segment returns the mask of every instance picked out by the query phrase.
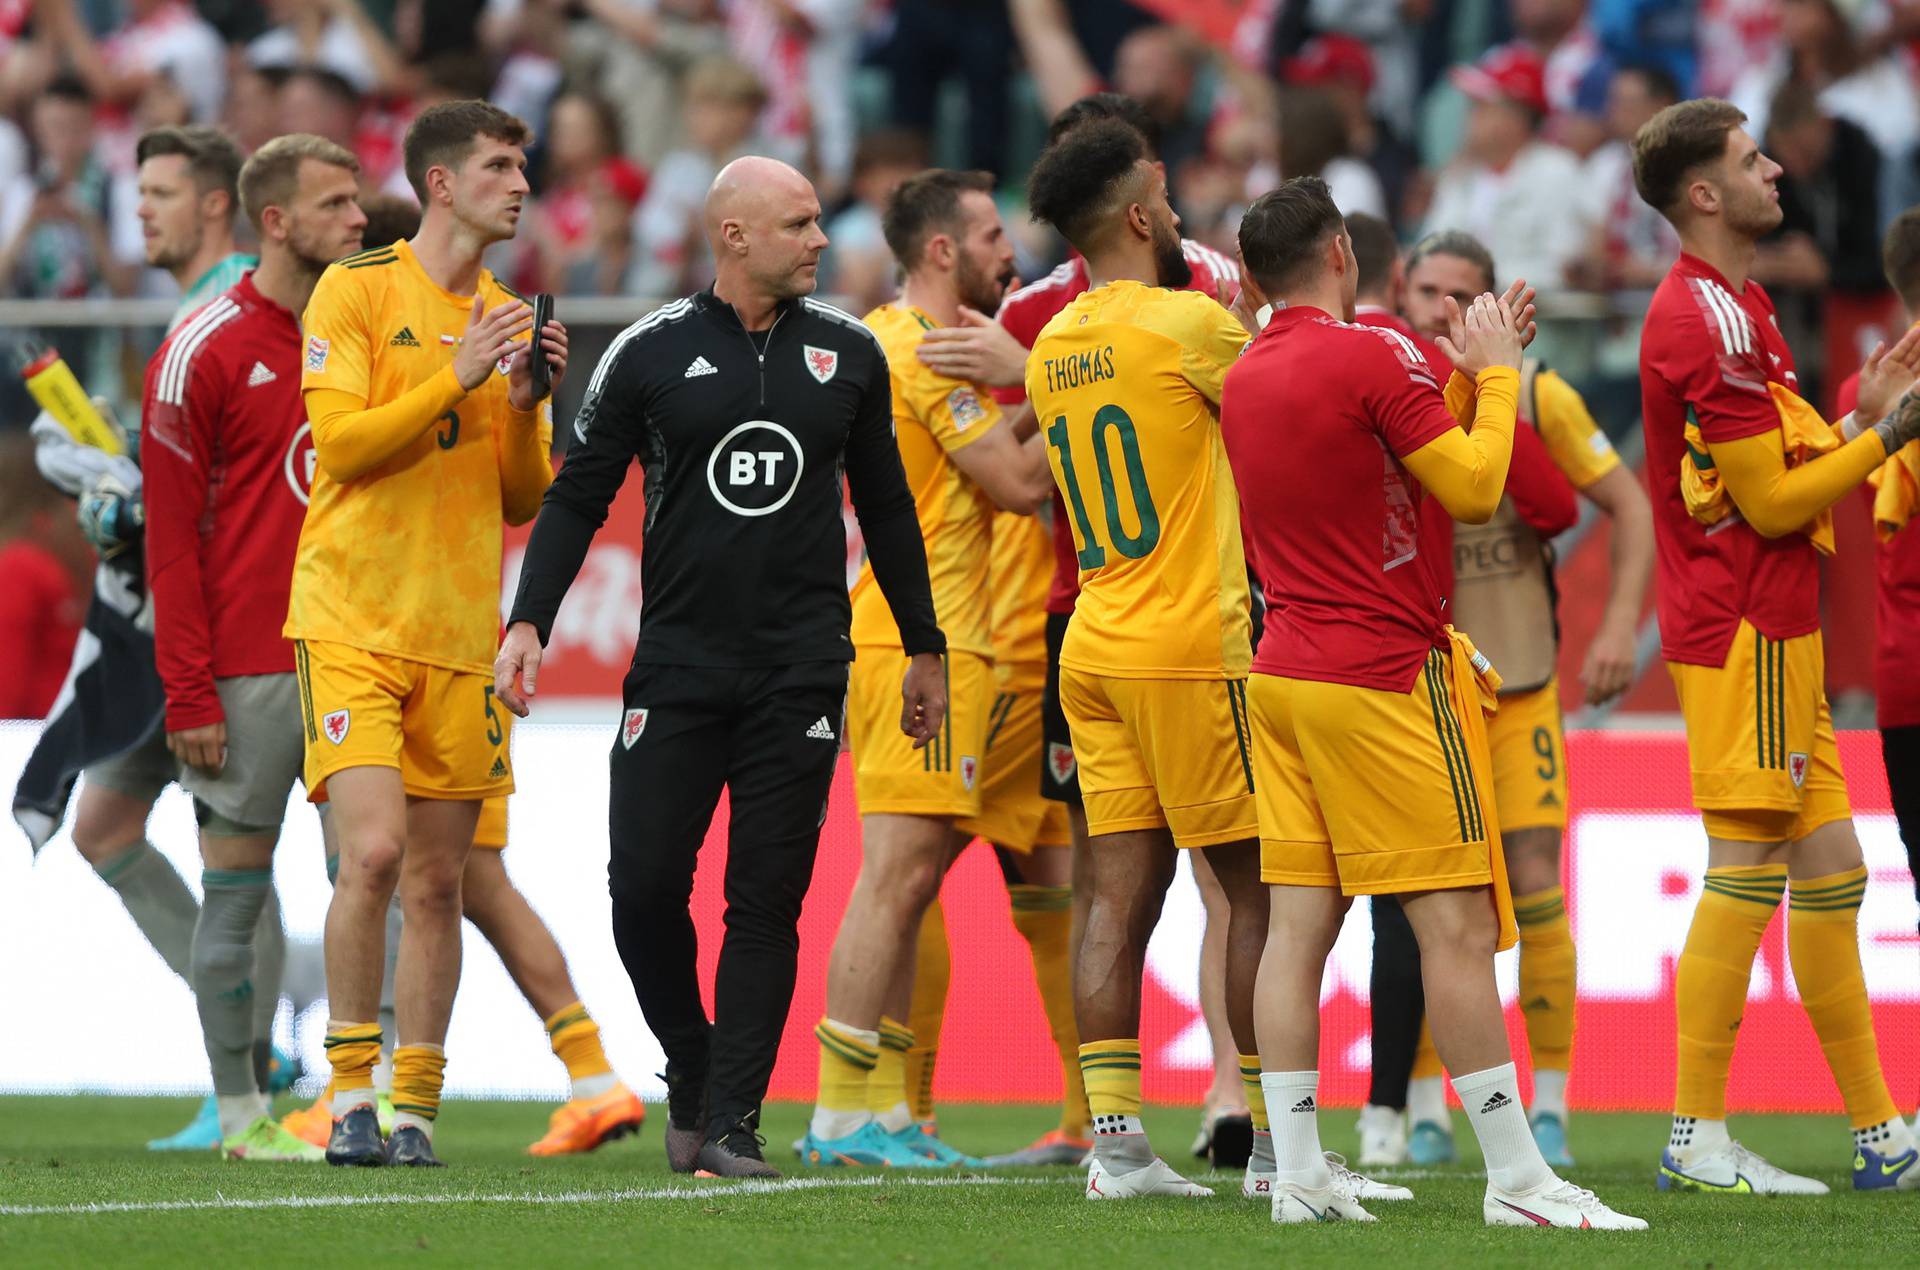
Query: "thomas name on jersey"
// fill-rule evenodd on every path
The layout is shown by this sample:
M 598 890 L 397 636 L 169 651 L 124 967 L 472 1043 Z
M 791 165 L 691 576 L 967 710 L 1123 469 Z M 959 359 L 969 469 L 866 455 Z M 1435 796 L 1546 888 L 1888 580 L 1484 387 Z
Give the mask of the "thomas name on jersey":
M 1043 359 L 1050 391 L 1061 391 L 1114 378 L 1115 374 L 1112 344 L 1096 349 L 1083 351 L 1068 357 Z

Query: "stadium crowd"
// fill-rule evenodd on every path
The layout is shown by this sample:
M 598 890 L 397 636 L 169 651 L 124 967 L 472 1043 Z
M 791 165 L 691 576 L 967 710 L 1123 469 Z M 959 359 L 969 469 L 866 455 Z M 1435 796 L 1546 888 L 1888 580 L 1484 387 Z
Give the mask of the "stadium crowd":
M 1367 3 L 1265 0 L 1243 6 L 1120 0 L 360 0 L 17 0 L 0 6 L 0 293 L 10 298 L 172 297 L 174 280 L 145 264 L 133 142 L 147 128 L 217 123 L 247 151 L 295 127 L 343 144 L 360 159 L 362 192 L 414 200 L 400 167 L 400 138 L 423 107 L 455 97 L 486 97 L 531 123 L 529 228 L 487 261 L 519 291 L 661 299 L 703 286 L 713 275 L 697 214 L 708 183 L 723 163 L 749 152 L 787 158 L 816 179 L 829 218 L 822 286 L 858 313 L 891 295 L 897 273 L 880 234 L 880 207 L 901 179 L 933 161 L 997 174 L 1021 278 L 1038 278 L 1062 256 L 1059 237 L 1018 215 L 1019 180 L 1038 148 L 1042 120 L 1091 89 L 1108 85 L 1141 101 L 1156 122 L 1184 235 L 1229 253 L 1244 206 L 1283 176 L 1323 175 L 1343 210 L 1382 216 L 1406 243 L 1433 229 L 1463 229 L 1499 246 L 1502 266 L 1536 284 L 1548 316 L 1560 291 L 1600 293 L 1629 324 L 1676 248 L 1671 229 L 1633 194 L 1626 143 L 1653 111 L 1686 95 L 1731 98 L 1782 167 L 1783 224 L 1763 242 L 1754 275 L 1771 289 L 1814 399 L 1828 404 L 1840 379 L 1824 363 L 1860 351 L 1830 333 L 1892 320 L 1877 249 L 1885 223 L 1920 194 L 1920 97 L 1915 70 L 1920 4 L 1871 0 L 1371 0 Z M 28 589 L 9 588 L 5 622 L 44 668 L 0 700 L 0 714 L 36 718 L 55 689 L 85 558 L 25 482 L 10 493 L 4 537 L 60 545 L 29 563 L 0 564 Z M 127 374 L 153 347 L 122 357 L 117 336 L 68 337 L 65 351 L 91 387 L 130 404 Z M 1834 672 L 1843 710 L 1867 676 L 1848 676 L 1844 636 Z M 17 431 L 30 416 L 14 401 L 0 427 Z
M 550 936 L 497 867 L 512 776 L 506 710 L 525 716 L 558 604 L 634 460 L 647 469 L 649 597 L 614 759 L 612 905 L 620 952 L 668 1060 L 668 1156 L 677 1170 L 768 1177 L 756 1116 L 791 993 L 798 915 L 841 735 L 853 741 L 865 866 L 833 953 L 814 1116 L 796 1152 L 811 1166 L 979 1164 L 942 1143 L 908 1087 L 939 877 L 976 835 L 994 844 L 1033 953 L 1068 1092 L 1043 1162 L 1089 1162 L 1088 1199 L 1210 1194 L 1156 1158 L 1140 1127 L 1139 975 L 1179 847 L 1208 893 L 1216 1084 L 1197 1147 L 1242 1120 L 1247 1196 L 1271 1196 L 1275 1220 L 1373 1219 L 1359 1203 L 1412 1198 L 1321 1153 L 1315 1122 L 1319 974 L 1353 895 L 1373 895 L 1377 948 L 1411 983 L 1363 1165 L 1418 1161 L 1419 1089 L 1445 1061 L 1489 1162 L 1488 1223 L 1645 1228 L 1564 1180 L 1574 969 L 1559 856 L 1566 811 L 1552 540 L 1586 499 L 1614 523 L 1608 613 L 1580 672 L 1589 704 L 1627 690 L 1658 525 L 1661 638 L 1685 722 L 1710 863 L 1680 973 L 1678 1096 L 1660 1186 L 1818 1193 L 1727 1136 L 1723 1091 L 1754 948 L 1787 891 L 1795 977 L 1851 1114 L 1855 1188 L 1917 1188 L 1920 1152 L 1879 1071 L 1854 922 L 1866 881 L 1828 710 L 1817 553 L 1833 554 L 1832 507 L 1865 481 L 1911 481 L 1920 331 L 1855 350 L 1912 303 L 1919 8 L 1821 0 L 1672 6 L 1515 0 L 1511 4 L 839 3 L 832 0 L 233 6 L 43 0 L 14 7 L 0 95 L 24 117 L 0 191 L 0 265 L 14 298 L 178 298 L 174 325 L 143 380 L 140 467 L 120 486 L 110 456 L 36 426 L 42 472 L 78 468 L 82 526 L 152 598 L 164 721 L 87 768 L 73 840 L 196 993 L 216 1085 L 205 1128 L 231 1156 L 431 1165 L 463 900 L 543 1019 L 574 1086 L 535 1154 L 589 1150 L 641 1123 Z M 295 778 L 322 804 L 336 887 L 327 936 L 329 1094 L 285 1122 L 266 1115 L 274 1061 L 244 977 L 282 942 L 270 875 L 278 815 Z M 1634 478 L 1574 387 L 1525 351 L 1559 295 L 1651 296 L 1638 359 L 1650 483 Z M 10 496 L 0 588 L 52 661 L 75 604 L 52 580 L 86 563 L 53 496 Z M 727 944 L 714 1020 L 701 1007 L 685 912 L 694 856 L 723 783 L 734 794 Z M 577 412 L 549 401 L 582 348 L 517 291 L 671 300 L 602 345 Z M 138 834 L 157 790 L 176 778 L 194 794 L 208 873 L 198 908 Z M 1524 1112 L 1490 960 L 1516 941 L 1535 1083 Z M 495 527 L 539 514 L 502 639 Z M 225 188 L 176 252 L 166 179 L 177 171 Z M 60 749 L 59 719 L 130 654 L 80 655 L 40 746 Z M 839 552 L 847 492 L 869 557 L 847 614 Z M 286 441 L 297 382 L 314 456 L 302 488 Z M 990 586 L 989 557 L 1041 583 L 1054 556 L 1052 593 Z M 231 579 L 254 585 L 268 620 L 218 599 Z M 96 854 L 81 839 L 112 813 L 126 833 Z M 993 748 L 1021 697 L 1021 755 Z M 72 775 L 40 812 L 47 838 L 64 813 Z M 1383 801 L 1366 774 L 1394 768 L 1405 789 Z M 1913 508 L 1874 508 L 1890 539 Z M 717 419 L 740 421 L 691 466 Z M 739 576 L 704 567 L 721 543 Z M 84 380 L 113 373 L 71 349 Z

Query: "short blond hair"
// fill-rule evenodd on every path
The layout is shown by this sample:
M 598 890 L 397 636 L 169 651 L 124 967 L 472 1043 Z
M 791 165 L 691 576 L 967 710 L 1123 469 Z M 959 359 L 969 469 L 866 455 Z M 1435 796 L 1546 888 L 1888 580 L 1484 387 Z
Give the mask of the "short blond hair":
M 352 153 L 336 143 L 315 134 L 294 133 L 274 138 L 263 145 L 246 161 L 239 174 L 239 189 L 242 206 L 251 224 L 259 230 L 267 206 L 286 206 L 297 193 L 300 164 L 309 159 L 357 173 L 360 165 Z

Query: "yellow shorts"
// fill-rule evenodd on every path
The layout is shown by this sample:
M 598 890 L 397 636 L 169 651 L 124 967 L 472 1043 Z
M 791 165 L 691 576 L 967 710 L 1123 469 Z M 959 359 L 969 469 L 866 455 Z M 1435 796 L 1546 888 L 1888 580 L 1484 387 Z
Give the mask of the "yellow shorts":
M 305 740 L 304 780 L 311 801 L 324 801 L 326 778 L 349 767 L 380 766 L 398 768 L 407 794 L 418 797 L 464 800 L 508 795 L 513 789 L 509 743 L 513 715 L 495 701 L 491 675 L 452 670 L 327 642 L 296 641 L 295 648 Z
M 1041 707 L 1046 669 L 1040 665 L 1037 675 L 1003 676 L 988 715 L 988 729 L 981 761 L 979 814 L 960 821 L 956 827 L 997 846 L 1024 853 L 1038 846 L 1062 846 L 1071 842 L 1065 804 L 1043 797 L 1037 775 L 1043 744 Z
M 1693 798 L 1710 837 L 1757 842 L 1793 841 L 1826 824 L 1852 816 L 1824 686 L 1824 646 L 1819 632 L 1780 641 L 1764 638 L 1743 618 L 1723 667 L 1669 663 L 1687 732 Z
M 1060 701 L 1072 734 L 1089 835 L 1168 828 L 1177 847 L 1194 848 L 1254 839 L 1258 826 L 1253 797 L 1254 782 L 1245 723 L 1245 680 L 1135 679 L 1103 676 L 1063 666 L 1060 671 Z
M 920 750 L 900 729 L 901 685 L 909 660 L 900 648 L 858 647 L 849 677 L 847 731 L 854 759 L 856 801 L 859 814 L 906 814 L 945 817 L 972 817 L 980 811 L 980 770 L 993 694 L 992 667 L 987 657 L 965 651 L 946 654 L 948 708 L 941 731 Z
M 1499 710 L 1486 720 L 1498 825 L 1502 832 L 1534 828 L 1566 829 L 1568 788 L 1565 766 L 1565 740 L 1557 676 L 1538 690 L 1499 696 Z
M 472 846 L 478 849 L 503 850 L 508 844 L 508 797 L 501 795 L 486 798 L 482 804 L 475 831 Z
M 1250 678 L 1249 694 L 1261 843 L 1262 879 L 1271 884 L 1338 887 L 1347 895 L 1407 892 L 1488 885 L 1495 880 L 1483 799 L 1491 760 L 1469 742 L 1445 654 L 1433 651 L 1412 691 L 1405 694 L 1341 684 L 1255 674 Z

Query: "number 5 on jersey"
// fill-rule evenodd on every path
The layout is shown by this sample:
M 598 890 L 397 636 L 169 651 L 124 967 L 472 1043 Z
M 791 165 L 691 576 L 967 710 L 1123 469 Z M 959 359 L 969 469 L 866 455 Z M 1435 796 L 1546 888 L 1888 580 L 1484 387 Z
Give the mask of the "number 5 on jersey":
M 1160 540 L 1161 525 L 1146 478 L 1137 432 L 1128 413 L 1118 405 L 1107 403 L 1094 412 L 1091 442 L 1103 507 L 1107 543 L 1123 557 L 1137 560 L 1151 553 Z M 1106 561 L 1106 549 L 1091 522 L 1081 488 L 1065 415 L 1060 415 L 1047 427 L 1046 436 L 1058 456 L 1060 479 L 1073 517 L 1078 545 L 1077 562 L 1081 570 L 1099 569 Z M 1138 526 L 1137 533 L 1129 534 L 1119 504 L 1113 457 L 1113 437 L 1117 442 Z

